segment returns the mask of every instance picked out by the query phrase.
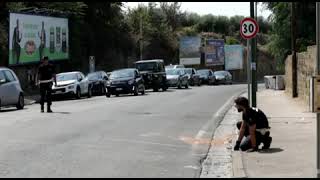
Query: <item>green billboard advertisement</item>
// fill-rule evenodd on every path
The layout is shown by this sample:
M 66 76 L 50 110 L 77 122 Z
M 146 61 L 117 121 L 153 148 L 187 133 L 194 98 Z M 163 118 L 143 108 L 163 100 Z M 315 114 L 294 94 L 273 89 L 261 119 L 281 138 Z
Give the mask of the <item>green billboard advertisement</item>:
M 9 42 L 9 65 L 15 65 L 22 64 L 35 63 L 39 62 L 42 57 L 47 56 L 49 57 L 49 60 L 64 60 L 69 59 L 69 39 L 68 18 L 63 18 L 51 17 L 34 15 L 30 15 L 14 13 L 10 13 L 10 19 Z

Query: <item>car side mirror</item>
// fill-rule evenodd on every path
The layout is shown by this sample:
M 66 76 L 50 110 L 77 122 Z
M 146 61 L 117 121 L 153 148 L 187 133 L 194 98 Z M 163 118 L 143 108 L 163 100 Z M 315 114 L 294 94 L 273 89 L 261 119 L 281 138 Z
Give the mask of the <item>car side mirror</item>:
M 108 80 L 108 77 L 106 76 L 103 77 L 104 80 Z
M 6 81 L 6 79 L 0 79 L 0 85 L 5 83 Z
M 84 79 L 81 78 L 79 78 L 78 81 L 80 82 Z

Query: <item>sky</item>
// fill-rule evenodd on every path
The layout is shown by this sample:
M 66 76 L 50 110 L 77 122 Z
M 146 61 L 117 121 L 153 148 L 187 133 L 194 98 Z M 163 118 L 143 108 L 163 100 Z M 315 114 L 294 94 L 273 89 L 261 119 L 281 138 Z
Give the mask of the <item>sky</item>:
M 183 11 L 194 12 L 199 14 L 200 15 L 210 14 L 217 15 L 227 16 L 230 17 L 236 15 L 250 16 L 250 2 L 182 2 L 181 5 L 181 10 Z M 266 18 L 271 14 L 271 11 L 267 10 L 262 4 L 263 3 L 258 3 L 258 7 L 257 8 L 258 10 L 257 15 Z M 125 2 L 124 4 L 126 10 L 128 7 L 132 8 L 137 7 L 139 3 L 146 4 L 147 6 L 148 2 Z

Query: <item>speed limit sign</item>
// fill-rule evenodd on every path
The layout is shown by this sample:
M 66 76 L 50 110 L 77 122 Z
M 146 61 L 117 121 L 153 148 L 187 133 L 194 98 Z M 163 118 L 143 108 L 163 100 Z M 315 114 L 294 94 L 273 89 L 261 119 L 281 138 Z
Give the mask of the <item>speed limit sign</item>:
M 250 39 L 256 36 L 256 35 L 259 31 L 259 27 L 256 21 L 252 18 L 247 18 L 243 19 L 240 23 L 240 32 L 242 37 L 246 39 Z

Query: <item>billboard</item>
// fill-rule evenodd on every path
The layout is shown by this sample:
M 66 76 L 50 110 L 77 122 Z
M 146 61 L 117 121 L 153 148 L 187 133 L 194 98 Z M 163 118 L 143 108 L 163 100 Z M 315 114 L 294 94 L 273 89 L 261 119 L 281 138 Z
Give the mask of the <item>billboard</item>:
M 9 38 L 9 65 L 13 65 L 31 63 L 39 62 L 42 56 L 48 56 L 50 60 L 64 60 L 69 58 L 69 38 L 68 19 L 66 18 L 47 17 L 47 16 L 30 15 L 14 13 L 10 13 Z
M 225 57 L 224 50 L 224 40 L 218 39 L 207 39 L 206 41 L 205 54 L 205 58 L 206 66 L 213 66 L 220 65 L 224 65 L 224 55 Z
M 201 55 L 200 52 L 201 38 L 197 36 L 186 36 L 180 38 L 180 56 L 179 54 L 180 60 L 180 64 L 187 65 L 195 65 L 200 64 L 200 59 Z
M 225 48 L 225 69 L 228 70 L 234 70 L 243 69 L 243 52 L 244 50 L 242 45 L 226 45 Z

